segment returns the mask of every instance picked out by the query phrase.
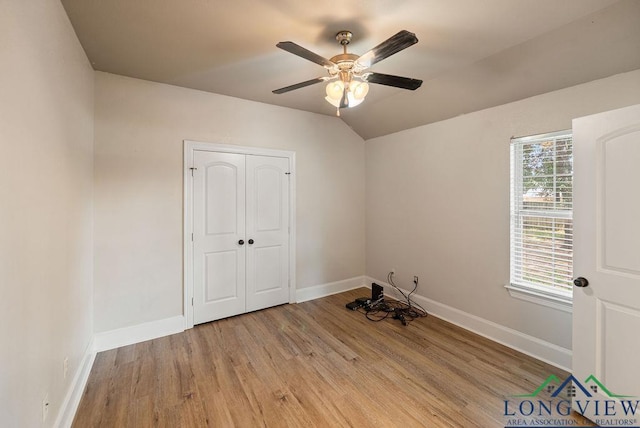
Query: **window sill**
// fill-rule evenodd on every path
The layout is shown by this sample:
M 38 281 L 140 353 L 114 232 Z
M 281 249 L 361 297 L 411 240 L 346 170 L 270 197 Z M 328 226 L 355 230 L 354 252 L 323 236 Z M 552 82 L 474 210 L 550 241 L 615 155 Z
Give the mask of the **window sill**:
M 547 290 L 530 287 L 514 284 L 510 284 L 505 286 L 511 296 L 518 299 L 557 309 L 565 312 L 572 313 L 572 292 L 551 292 Z

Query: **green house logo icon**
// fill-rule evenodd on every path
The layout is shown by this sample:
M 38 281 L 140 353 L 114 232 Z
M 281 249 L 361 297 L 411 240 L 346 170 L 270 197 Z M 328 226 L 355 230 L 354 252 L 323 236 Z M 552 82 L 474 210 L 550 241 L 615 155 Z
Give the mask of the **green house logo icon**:
M 540 394 L 545 392 L 551 394 L 551 398 L 555 398 L 564 392 L 567 397 L 575 397 L 578 390 L 582 392 L 587 398 L 592 398 L 596 394 L 600 394 L 610 398 L 628 398 L 633 396 L 625 395 L 615 394 L 608 390 L 602 382 L 597 379 L 594 375 L 591 375 L 582 383 L 571 374 L 563 383 L 556 375 L 551 375 L 535 390 L 529 394 L 514 395 L 513 397 L 524 398 L 536 397 Z

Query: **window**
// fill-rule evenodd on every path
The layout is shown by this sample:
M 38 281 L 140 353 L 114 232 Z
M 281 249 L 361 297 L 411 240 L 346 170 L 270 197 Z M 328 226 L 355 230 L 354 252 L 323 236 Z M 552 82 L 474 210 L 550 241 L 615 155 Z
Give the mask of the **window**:
M 573 240 L 572 189 L 573 160 L 571 131 L 511 139 L 511 275 L 510 283 L 507 287 L 513 296 L 567 310 L 571 309 Z

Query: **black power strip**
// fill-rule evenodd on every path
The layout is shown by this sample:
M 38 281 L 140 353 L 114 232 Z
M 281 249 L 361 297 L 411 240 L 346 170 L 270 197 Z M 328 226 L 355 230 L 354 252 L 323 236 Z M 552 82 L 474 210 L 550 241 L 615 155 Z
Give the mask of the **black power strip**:
M 370 299 L 365 297 L 360 297 L 362 298 L 358 298 L 354 301 L 346 304 L 346 308 L 347 308 L 354 311 L 362 307 L 365 307 L 370 306 L 371 301 Z
M 363 306 L 361 303 L 354 301 L 346 304 L 346 308 L 354 311 Z

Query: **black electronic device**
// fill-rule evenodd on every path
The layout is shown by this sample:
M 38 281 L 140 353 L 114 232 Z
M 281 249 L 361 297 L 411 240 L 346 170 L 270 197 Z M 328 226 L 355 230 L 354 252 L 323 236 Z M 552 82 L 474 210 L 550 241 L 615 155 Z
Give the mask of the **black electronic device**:
M 354 301 L 346 304 L 346 308 L 356 311 L 357 309 L 364 306 L 364 304 L 357 301 Z
M 371 298 L 372 302 L 380 302 L 384 301 L 384 288 L 376 283 L 372 283 L 372 296 Z
M 393 319 L 399 319 L 405 327 L 407 325 L 407 321 L 405 316 L 403 312 L 400 308 L 396 308 L 394 311 Z

